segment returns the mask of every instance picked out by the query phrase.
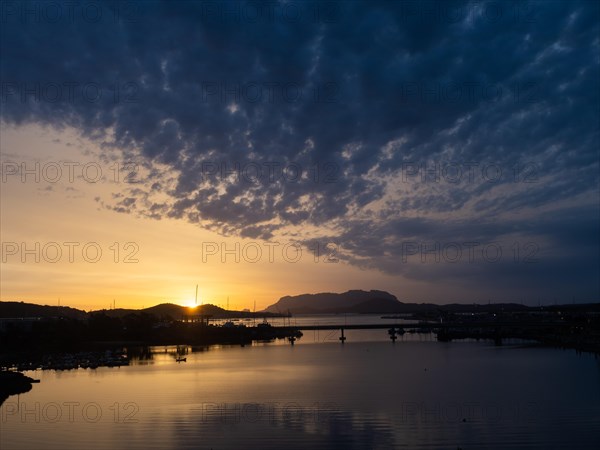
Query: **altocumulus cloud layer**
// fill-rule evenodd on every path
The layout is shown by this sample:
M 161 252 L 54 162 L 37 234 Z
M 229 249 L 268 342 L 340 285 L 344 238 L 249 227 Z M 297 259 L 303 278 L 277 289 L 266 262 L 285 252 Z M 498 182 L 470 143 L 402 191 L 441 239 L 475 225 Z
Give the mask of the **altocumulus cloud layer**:
M 140 182 L 101 202 L 105 207 L 159 219 L 167 217 L 191 221 L 224 234 L 264 239 L 293 238 L 309 246 L 331 241 L 340 247 L 337 257 L 356 265 L 421 280 L 460 283 L 475 289 L 538 288 L 535 294 L 598 298 L 598 180 L 600 45 L 600 9 L 593 1 L 447 1 L 295 2 L 83 2 L 74 6 L 56 1 L 52 11 L 41 2 L 2 2 L 1 52 L 2 120 L 9 125 L 35 123 L 59 128 L 72 127 L 104 146 L 107 158 L 135 159 L 147 169 Z

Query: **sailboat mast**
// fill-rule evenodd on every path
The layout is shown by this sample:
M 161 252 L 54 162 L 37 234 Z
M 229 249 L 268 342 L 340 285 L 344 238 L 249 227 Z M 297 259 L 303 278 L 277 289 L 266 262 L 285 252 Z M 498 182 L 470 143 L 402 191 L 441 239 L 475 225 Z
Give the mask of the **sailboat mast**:
M 195 298 L 195 303 L 197 306 L 198 292 L 198 284 L 196 285 Z

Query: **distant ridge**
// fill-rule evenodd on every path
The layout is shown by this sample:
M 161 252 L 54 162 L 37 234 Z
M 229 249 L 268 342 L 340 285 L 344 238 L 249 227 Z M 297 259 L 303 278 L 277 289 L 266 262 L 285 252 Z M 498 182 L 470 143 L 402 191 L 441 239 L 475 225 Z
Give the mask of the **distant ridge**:
M 184 316 L 189 315 L 209 315 L 215 318 L 246 317 L 253 317 L 253 313 L 240 311 L 229 311 L 211 304 L 205 304 L 193 309 L 179 305 L 170 303 L 165 303 L 142 309 L 125 309 L 121 308 L 113 309 L 105 309 L 88 312 L 74 308 L 62 306 L 57 306 L 41 305 L 29 303 L 12 301 L 0 301 L 0 318 L 19 318 L 38 317 L 45 318 L 59 318 L 86 319 L 91 314 L 105 314 L 110 317 L 122 318 L 130 314 L 149 314 L 161 318 L 170 317 L 174 319 L 180 319 Z M 264 313 L 255 313 L 262 317 Z
M 380 313 L 400 312 L 402 303 L 400 303 L 396 297 L 388 292 L 376 290 L 367 291 L 359 290 L 351 290 L 344 293 L 329 293 L 305 294 L 294 296 L 284 296 L 276 303 L 267 307 L 265 311 L 275 313 L 287 313 L 288 311 L 293 314 L 346 313 Z
M 267 307 L 265 311 L 274 313 L 311 314 L 372 313 L 393 314 L 437 314 L 441 312 L 452 313 L 466 313 L 514 311 L 539 310 L 551 311 L 556 310 L 566 311 L 583 310 L 600 312 L 600 303 L 582 303 L 532 307 L 516 303 L 459 304 L 407 303 L 400 302 L 395 296 L 385 291 L 375 290 L 368 291 L 360 290 L 352 290 L 342 293 L 328 293 L 306 294 L 282 297 L 274 304 Z
M 0 302 L 0 318 L 16 318 L 39 317 L 65 317 L 77 319 L 84 319 L 88 314 L 84 311 L 70 307 L 60 306 L 54 306 L 42 305 L 20 302 L 4 302 Z

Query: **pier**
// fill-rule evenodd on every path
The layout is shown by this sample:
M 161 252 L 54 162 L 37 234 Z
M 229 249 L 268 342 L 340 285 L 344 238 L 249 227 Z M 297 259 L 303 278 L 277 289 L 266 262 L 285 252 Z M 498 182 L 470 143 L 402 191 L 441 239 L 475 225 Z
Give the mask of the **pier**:
M 306 331 L 327 331 L 340 330 L 339 340 L 343 345 L 348 337 L 344 334 L 345 330 L 366 330 L 383 329 L 388 330 L 390 341 L 395 342 L 399 335 L 403 335 L 408 330 L 425 333 L 434 333 L 439 341 L 447 342 L 457 339 L 491 339 L 500 345 L 503 339 L 515 338 L 536 340 L 542 342 L 549 342 L 555 336 L 568 332 L 572 324 L 559 321 L 468 321 L 464 322 L 432 322 L 372 324 L 334 324 L 312 325 L 281 326 L 273 327 L 280 334 L 286 335 Z

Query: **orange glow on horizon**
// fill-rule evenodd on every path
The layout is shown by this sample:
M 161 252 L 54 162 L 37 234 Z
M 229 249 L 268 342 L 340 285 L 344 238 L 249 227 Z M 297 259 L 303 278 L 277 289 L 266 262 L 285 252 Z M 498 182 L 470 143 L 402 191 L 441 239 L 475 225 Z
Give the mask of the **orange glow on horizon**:
M 191 311 L 195 310 L 199 305 L 194 302 L 196 301 L 192 300 L 188 300 L 188 301 L 181 305 L 187 308 Z

